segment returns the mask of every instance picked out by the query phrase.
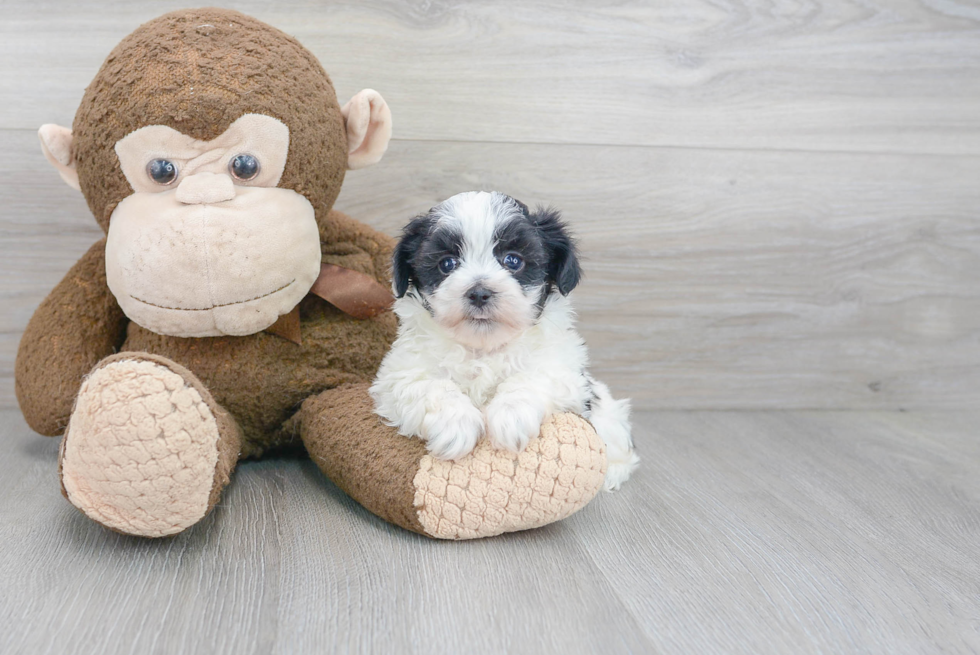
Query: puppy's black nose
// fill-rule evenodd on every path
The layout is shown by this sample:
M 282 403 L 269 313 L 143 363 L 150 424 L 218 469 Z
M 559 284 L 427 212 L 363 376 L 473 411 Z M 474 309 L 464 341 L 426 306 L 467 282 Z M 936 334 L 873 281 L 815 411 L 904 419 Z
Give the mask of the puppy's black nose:
M 470 289 L 467 296 L 470 302 L 474 307 L 481 308 L 487 304 L 494 294 L 494 292 L 487 288 L 478 284 Z

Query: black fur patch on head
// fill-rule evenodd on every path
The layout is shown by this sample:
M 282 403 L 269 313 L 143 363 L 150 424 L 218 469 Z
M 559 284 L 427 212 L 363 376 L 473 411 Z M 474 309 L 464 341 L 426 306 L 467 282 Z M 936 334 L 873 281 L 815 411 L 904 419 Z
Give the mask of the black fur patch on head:
M 400 298 L 406 294 L 410 285 L 425 293 L 430 293 L 446 276 L 439 271 L 438 265 L 443 258 L 450 255 L 460 257 L 462 236 L 452 224 L 439 224 L 437 215 L 431 211 L 415 218 L 403 229 L 403 236 L 396 247 L 393 259 L 393 280 L 396 296 Z
M 558 209 L 538 207 L 537 211 L 527 218 L 536 228 L 540 236 L 542 246 L 547 254 L 548 259 L 547 278 L 548 282 L 554 285 L 562 295 L 568 295 L 580 282 L 582 274 L 578 259 L 577 246 L 561 216 Z
M 527 205 L 513 197 L 507 196 L 509 198 L 518 206 L 522 214 L 526 217 L 530 217 L 530 211 Z
M 508 253 L 515 253 L 521 256 L 525 262 L 523 268 L 511 274 L 525 290 L 545 285 L 547 280 L 548 254 L 543 246 L 540 234 L 534 224 L 530 222 L 526 216 L 522 215 L 508 221 L 497 228 L 494 235 L 495 240 L 494 255 L 500 263 Z
M 462 250 L 463 236 L 458 227 L 451 223 L 434 223 L 427 236 L 421 242 L 416 250 L 413 261 L 416 288 L 426 294 L 430 294 L 448 277 L 438 269 L 440 261 L 448 256 L 459 258 Z

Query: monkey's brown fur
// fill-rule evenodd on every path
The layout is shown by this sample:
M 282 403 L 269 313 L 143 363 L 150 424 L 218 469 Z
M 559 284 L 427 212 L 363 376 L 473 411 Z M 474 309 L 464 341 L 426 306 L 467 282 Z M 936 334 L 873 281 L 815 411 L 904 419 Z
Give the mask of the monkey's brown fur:
M 323 261 L 366 273 L 388 287 L 392 239 L 331 209 L 345 175 L 347 155 L 343 118 L 331 82 L 316 59 L 293 38 L 250 17 L 228 10 L 202 10 L 169 13 L 140 27 L 113 50 L 86 91 L 73 125 L 74 151 L 81 187 L 91 210 L 105 231 L 114 207 L 132 192 L 113 149 L 118 140 L 144 125 L 166 125 L 201 140 L 213 139 L 244 113 L 259 113 L 277 118 L 290 128 L 289 155 L 279 186 L 304 195 L 314 207 L 321 234 Z M 189 339 L 157 335 L 126 320 L 105 283 L 104 241 L 100 241 L 83 257 L 36 311 L 21 342 L 16 365 L 16 392 L 28 423 L 41 434 L 58 435 L 66 426 L 80 381 L 100 359 L 117 351 L 142 351 L 164 356 L 191 369 L 239 423 L 243 433 L 242 456 L 257 456 L 270 446 L 298 440 L 298 434 L 279 429 L 307 397 L 346 382 L 371 380 L 395 333 L 396 321 L 390 312 L 368 321 L 356 321 L 312 295 L 300 304 L 303 346 L 264 332 L 249 336 Z
M 39 433 L 53 436 L 65 433 L 82 380 L 115 352 L 176 365 L 169 367 L 205 398 L 219 420 L 219 462 L 208 508 L 214 505 L 237 457 L 256 457 L 272 450 L 305 446 L 327 473 L 373 512 L 404 527 L 434 536 L 419 523 L 421 509 L 413 480 L 425 452 L 421 442 L 400 437 L 375 417 L 366 389 L 396 333 L 396 318 L 389 312 L 367 320 L 354 319 L 313 295 L 300 302 L 302 346 L 265 332 L 241 337 L 180 338 L 155 334 L 126 319 L 106 284 L 105 238 L 91 248 L 39 306 L 23 335 L 16 361 L 16 394 L 28 424 Z M 106 232 L 114 208 L 133 191 L 123 174 L 113 145 L 144 125 L 164 125 L 201 140 L 212 140 L 246 112 L 276 117 L 289 128 L 289 156 L 278 186 L 301 194 L 312 204 L 319 229 L 323 261 L 364 273 L 388 287 L 392 239 L 331 209 L 343 182 L 347 161 L 346 127 L 331 82 L 317 60 L 294 39 L 256 20 L 231 10 L 205 9 L 173 12 L 142 25 L 112 51 L 86 92 L 74 122 L 72 149 L 82 191 L 97 222 Z M 540 515 L 528 519 L 488 525 L 480 536 L 541 524 Z M 574 470 L 551 466 L 550 478 L 572 480 Z M 591 487 L 578 489 L 586 503 L 598 489 L 593 469 Z M 512 488 L 530 498 L 532 477 Z M 457 482 L 469 475 L 464 467 L 453 473 Z M 602 444 L 593 438 L 596 453 Z

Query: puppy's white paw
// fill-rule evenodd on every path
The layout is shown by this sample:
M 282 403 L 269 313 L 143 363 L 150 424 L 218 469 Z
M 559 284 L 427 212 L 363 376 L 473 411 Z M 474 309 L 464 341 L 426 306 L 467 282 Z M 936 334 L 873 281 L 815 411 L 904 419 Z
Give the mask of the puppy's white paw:
M 487 407 L 486 412 L 487 431 L 491 443 L 497 448 L 518 452 L 522 451 L 531 439 L 539 435 L 541 424 L 544 418 L 544 411 L 540 407 L 514 395 L 509 394 L 496 397 Z
M 604 480 L 603 487 L 603 491 L 611 492 L 619 489 L 622 484 L 628 480 L 632 473 L 639 463 L 640 459 L 633 449 L 630 450 L 621 457 L 610 456 L 611 447 L 607 452 L 608 461 L 606 474 Z
M 455 401 L 442 403 L 438 410 L 427 412 L 423 420 L 422 435 L 426 442 L 428 451 L 436 458 L 450 460 L 460 459 L 472 451 L 484 431 L 484 420 L 481 412 L 465 397 Z

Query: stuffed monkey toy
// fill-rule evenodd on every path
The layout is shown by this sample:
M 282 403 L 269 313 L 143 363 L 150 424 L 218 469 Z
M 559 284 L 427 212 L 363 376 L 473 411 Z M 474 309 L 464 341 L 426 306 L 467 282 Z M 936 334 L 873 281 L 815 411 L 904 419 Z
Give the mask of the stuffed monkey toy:
M 396 332 L 396 319 L 388 309 L 392 239 L 332 209 L 347 170 L 371 165 L 382 157 L 391 134 L 390 110 L 378 93 L 366 89 L 340 107 L 333 86 L 318 61 L 291 36 L 230 9 L 176 11 L 142 25 L 113 49 L 84 95 L 71 129 L 47 124 L 39 132 L 45 156 L 70 186 L 81 191 L 105 236 L 90 248 L 36 310 L 21 340 L 16 363 L 16 395 L 28 424 L 41 435 L 62 436 L 58 468 L 64 496 L 90 519 L 119 532 L 148 537 L 170 536 L 192 527 L 215 506 L 239 459 L 305 449 L 329 478 L 371 512 L 407 529 L 435 538 L 474 538 L 539 526 L 565 517 L 588 503 L 601 486 L 606 465 L 603 445 L 585 420 L 565 413 L 548 418 L 539 437 L 521 454 L 493 450 L 486 442 L 461 461 L 440 461 L 428 455 L 421 441 L 399 436 L 375 415 L 367 389 Z

